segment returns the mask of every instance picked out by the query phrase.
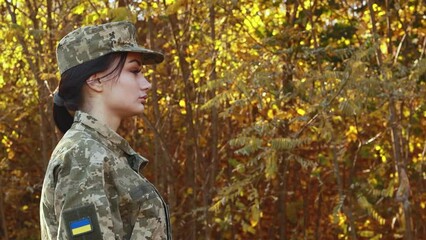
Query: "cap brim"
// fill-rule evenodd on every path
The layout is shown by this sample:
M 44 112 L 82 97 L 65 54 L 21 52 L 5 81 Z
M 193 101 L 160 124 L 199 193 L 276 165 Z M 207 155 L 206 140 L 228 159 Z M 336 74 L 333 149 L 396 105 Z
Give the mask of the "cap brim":
M 141 53 L 142 55 L 142 64 L 147 65 L 159 64 L 160 63 L 164 61 L 164 56 L 162 53 L 140 47 L 128 47 L 126 48 L 116 49 L 116 51 L 131 52 Z

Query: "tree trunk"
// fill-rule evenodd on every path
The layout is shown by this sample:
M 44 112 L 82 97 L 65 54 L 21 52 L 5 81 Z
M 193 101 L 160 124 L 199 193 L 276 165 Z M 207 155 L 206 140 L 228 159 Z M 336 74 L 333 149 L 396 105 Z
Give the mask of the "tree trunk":
M 0 239 L 9 240 L 7 227 L 6 222 L 5 214 L 4 209 L 4 199 L 3 190 L 2 188 L 3 184 L 0 178 L 0 220 L 1 224 L 0 235 Z
M 321 220 L 322 216 L 321 212 L 322 208 L 322 186 L 320 182 L 318 190 L 318 204 L 316 214 L 315 232 L 315 240 L 320 240 L 321 238 L 321 234 L 320 230 L 321 226 Z
M 403 156 L 403 151 L 401 131 L 399 125 L 394 99 L 391 97 L 389 101 L 389 108 L 390 116 L 389 118 L 392 136 L 393 155 L 395 163 L 395 167 L 398 173 L 398 177 L 399 185 L 396 195 L 396 201 L 400 203 L 403 210 L 405 227 L 404 238 L 406 240 L 413 240 L 413 230 L 411 212 L 411 208 L 409 199 L 410 195 L 410 186 L 409 179 L 406 172 L 406 163 L 402 156 Z
M 189 200 L 188 208 L 184 211 L 188 213 L 192 212 L 186 224 L 185 229 L 188 229 L 187 233 L 188 239 L 195 240 L 197 231 L 197 218 L 195 210 L 197 207 L 196 201 L 197 189 L 195 178 L 196 170 L 196 164 L 201 162 L 200 157 L 198 144 L 197 131 L 194 123 L 193 110 L 192 104 L 194 99 L 193 92 L 193 87 L 190 81 L 191 74 L 189 62 L 186 60 L 187 56 L 188 40 L 184 39 L 182 40 L 178 37 L 180 29 L 179 30 L 177 14 L 176 13 L 168 16 L 172 34 L 177 52 L 180 69 L 181 69 L 184 86 L 184 96 L 186 115 L 185 115 L 187 127 L 185 147 L 186 156 L 185 165 L 186 186 L 188 190 Z M 164 4 L 166 6 L 165 1 Z
M 154 179 L 155 183 L 161 191 L 165 192 L 165 179 L 168 174 L 168 165 L 164 161 L 163 152 L 161 146 L 161 141 L 160 137 L 162 133 L 160 126 L 162 126 L 161 119 L 161 115 L 158 100 L 159 99 L 157 91 L 158 89 L 158 82 L 155 73 L 154 69 L 154 74 L 150 78 L 152 85 L 151 93 L 152 95 L 152 102 L 154 117 L 154 122 L 153 127 L 157 130 L 159 134 L 155 134 L 154 138 L 155 152 L 154 159 Z M 148 45 L 150 49 L 156 49 L 155 42 L 155 34 L 151 16 L 148 20 Z M 155 65 L 152 67 L 155 69 Z M 165 172 L 161 170 L 166 170 Z
M 350 205 L 346 206 L 345 203 L 345 195 L 343 182 L 340 173 L 338 162 L 338 152 L 337 148 L 335 144 L 332 144 L 333 164 L 333 170 L 336 180 L 338 191 L 339 198 L 342 203 L 342 209 L 343 213 L 347 216 L 350 228 L 350 231 L 351 239 L 356 240 L 357 238 L 356 229 Z M 333 137 L 332 135 L 332 139 L 336 139 Z
M 389 120 L 391 129 L 392 139 L 393 156 L 394 158 L 396 171 L 398 172 L 399 187 L 396 196 L 396 201 L 400 203 L 403 210 L 404 217 L 405 227 L 404 239 L 409 240 L 413 240 L 413 232 L 411 212 L 410 201 L 409 203 L 410 189 L 409 180 L 406 171 L 406 163 L 403 157 L 403 141 L 401 131 L 398 120 L 395 100 L 393 98 L 392 93 L 389 99 Z M 368 4 L 370 15 L 371 22 L 372 26 L 372 32 L 374 43 L 378 45 L 378 34 L 377 32 L 375 15 L 374 13 L 372 0 L 368 0 Z M 381 69 L 383 66 L 382 54 L 379 47 L 377 48 L 376 53 L 378 65 Z M 391 34 L 391 30 L 388 24 L 388 38 Z M 391 44 L 393 43 L 389 42 L 388 47 L 389 51 L 392 51 Z M 389 12 L 389 4 L 386 0 L 386 8 Z
M 306 188 L 304 192 L 303 201 L 303 233 L 304 239 L 307 239 L 309 234 L 308 232 L 309 226 L 309 219 L 310 219 L 309 215 L 309 211 L 310 193 L 311 183 L 310 176 L 305 177 L 308 179 L 306 184 Z
M 372 29 L 373 39 L 375 44 L 378 44 L 378 40 L 376 23 L 374 11 L 373 7 L 372 0 L 368 0 L 368 6 L 370 14 L 371 23 L 372 25 Z M 378 48 L 376 52 L 377 62 L 379 66 L 382 66 L 382 54 L 380 48 Z
M 45 105 L 50 94 L 47 90 L 45 83 L 40 77 L 40 73 L 44 71 L 40 69 L 38 56 L 36 56 L 32 59 L 33 54 L 31 54 L 27 44 L 25 40 L 22 35 L 18 34 L 16 36 L 20 45 L 21 45 L 28 64 L 30 68 L 32 73 L 34 73 L 34 79 L 36 80 L 39 103 L 38 109 L 38 113 L 40 117 L 39 136 L 40 141 L 41 145 L 41 155 L 43 167 L 43 170 L 45 170 L 47 166 L 49 159 L 49 154 L 53 146 L 49 145 L 51 137 L 49 134 L 53 136 L 52 132 L 49 129 L 48 124 L 49 122 L 46 115 L 46 110 Z M 15 10 L 18 6 L 11 5 L 13 4 L 7 1 L 6 2 L 7 9 L 11 17 L 11 20 L 13 23 L 18 25 Z M 35 12 L 31 12 L 29 16 L 32 21 L 34 29 L 39 29 L 38 22 Z M 27 2 L 29 9 L 37 9 L 37 6 L 31 6 L 30 2 Z M 39 44 L 36 48 L 40 53 L 43 52 Z M 35 42 L 41 44 L 41 39 L 35 39 Z
M 214 105 L 211 111 L 211 138 L 210 142 L 211 156 L 211 160 L 207 159 L 208 166 L 204 169 L 211 170 L 210 172 L 205 175 L 210 177 L 204 185 L 204 207 L 205 229 L 205 239 L 211 239 L 212 233 L 212 217 L 208 210 L 211 204 L 214 193 L 214 186 L 217 173 L 218 157 L 218 131 L 219 133 L 218 124 L 218 110 Z M 210 33 L 210 37 L 213 43 L 211 53 L 212 51 L 212 63 L 211 67 L 212 69 L 209 81 L 215 81 L 217 77 L 216 70 L 216 58 L 215 43 L 216 39 L 215 24 L 215 9 L 213 4 L 209 7 Z M 214 89 L 209 95 L 212 99 L 215 95 Z
M 279 174 L 279 191 L 277 204 L 278 214 L 278 219 L 279 221 L 277 225 L 279 230 L 279 239 L 282 240 L 286 240 L 287 224 L 286 210 L 287 204 L 287 171 L 289 163 L 288 159 L 286 159 L 283 153 L 279 162 L 281 163 L 280 166 L 281 170 L 279 172 L 282 174 Z

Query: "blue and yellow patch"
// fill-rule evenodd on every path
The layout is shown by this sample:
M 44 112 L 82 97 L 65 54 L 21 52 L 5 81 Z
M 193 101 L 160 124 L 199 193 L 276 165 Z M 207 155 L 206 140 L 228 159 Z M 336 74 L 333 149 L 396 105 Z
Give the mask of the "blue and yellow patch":
M 90 218 L 88 217 L 87 217 L 71 222 L 70 223 L 70 227 L 72 235 L 72 236 L 76 236 L 78 235 L 92 232 L 93 229 Z
M 90 204 L 68 209 L 62 212 L 62 218 L 65 226 L 67 235 L 67 239 L 84 240 L 98 240 L 103 239 L 102 235 L 98 221 L 96 209 L 94 204 Z

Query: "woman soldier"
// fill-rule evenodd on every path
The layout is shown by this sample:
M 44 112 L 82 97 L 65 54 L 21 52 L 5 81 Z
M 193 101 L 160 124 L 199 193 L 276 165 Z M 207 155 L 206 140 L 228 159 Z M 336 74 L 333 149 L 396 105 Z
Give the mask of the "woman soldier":
M 71 32 L 60 41 L 57 48 L 57 59 L 61 76 L 58 90 L 54 95 L 53 117 L 58 128 L 64 135 L 53 152 L 47 169 L 43 185 L 40 210 L 41 232 L 41 239 L 88 239 L 92 240 L 105 239 L 172 239 L 168 207 L 156 189 L 139 171 L 149 162 L 135 152 L 123 138 L 116 132 L 123 119 L 143 113 L 150 85 L 141 72 L 142 65 L 161 63 L 164 58 L 162 54 L 139 46 L 136 41 L 135 26 L 128 22 L 113 22 L 101 25 L 82 27 Z

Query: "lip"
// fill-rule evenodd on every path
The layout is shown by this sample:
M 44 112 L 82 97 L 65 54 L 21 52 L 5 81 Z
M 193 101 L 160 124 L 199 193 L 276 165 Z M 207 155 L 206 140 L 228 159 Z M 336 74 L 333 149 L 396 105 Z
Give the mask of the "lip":
M 147 96 L 142 96 L 137 99 L 141 101 L 144 103 L 146 102 L 147 98 Z

